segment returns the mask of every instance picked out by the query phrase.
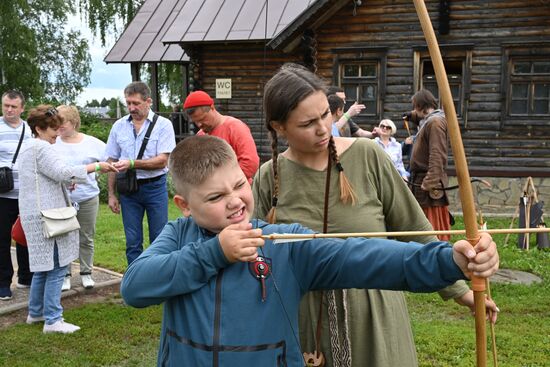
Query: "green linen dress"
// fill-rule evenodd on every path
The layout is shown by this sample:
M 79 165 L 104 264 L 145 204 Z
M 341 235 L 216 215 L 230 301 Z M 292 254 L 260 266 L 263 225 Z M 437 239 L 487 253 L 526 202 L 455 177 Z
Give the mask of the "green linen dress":
M 340 157 L 343 168 L 355 191 L 358 201 L 354 206 L 342 204 L 339 198 L 339 183 L 337 170 L 333 167 L 331 175 L 328 220 L 328 232 L 400 231 L 405 230 L 431 230 L 431 226 L 417 202 L 394 167 L 388 155 L 368 139 L 357 139 Z M 417 359 L 406 302 L 402 292 L 394 291 L 352 289 L 346 291 L 347 319 L 344 312 L 342 291 L 336 291 L 338 326 L 340 337 L 346 320 L 351 344 L 352 367 L 398 367 L 417 366 Z M 299 223 L 317 231 L 322 231 L 325 182 L 326 171 L 317 171 L 280 156 L 278 157 L 280 180 L 276 219 L 278 223 Z M 321 291 L 308 292 L 302 301 L 299 315 L 300 339 L 303 352 L 313 352 L 315 348 L 315 337 Z M 255 217 L 264 219 L 270 208 L 273 186 L 272 160 L 262 165 L 254 180 L 253 190 L 256 206 Z M 323 303 L 321 350 L 325 355 L 328 367 L 334 365 L 330 346 L 329 323 L 326 296 Z M 441 296 L 445 299 L 458 297 L 468 291 L 467 285 L 462 281 L 441 291 Z M 437 240 L 434 236 L 399 238 L 405 241 L 413 240 L 422 243 Z

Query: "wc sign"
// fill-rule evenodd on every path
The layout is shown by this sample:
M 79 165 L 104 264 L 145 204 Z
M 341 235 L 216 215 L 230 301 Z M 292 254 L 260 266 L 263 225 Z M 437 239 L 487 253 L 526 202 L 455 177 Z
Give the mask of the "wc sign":
M 231 79 L 217 79 L 215 80 L 216 88 L 216 99 L 231 99 L 232 97 L 231 88 L 232 90 L 232 84 Z

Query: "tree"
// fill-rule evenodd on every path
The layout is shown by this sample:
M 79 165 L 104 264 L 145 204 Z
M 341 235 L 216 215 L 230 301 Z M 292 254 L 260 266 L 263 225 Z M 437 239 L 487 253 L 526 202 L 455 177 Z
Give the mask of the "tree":
M 100 103 L 96 100 L 98 99 L 92 99 L 92 101 L 88 102 L 86 106 L 89 107 L 100 107 Z
M 74 1 L 56 0 L 13 0 L 0 2 L 0 72 L 0 90 L 17 89 L 24 93 L 28 98 L 35 100 L 48 100 L 58 102 L 72 102 L 88 83 L 91 70 L 87 41 L 83 39 L 79 31 L 65 32 L 65 26 L 68 15 L 76 12 Z
M 126 113 L 125 107 L 118 96 L 117 98 L 113 97 L 114 98 L 111 98 L 108 105 L 109 109 L 108 113 L 109 117 L 114 118 L 119 118 Z
M 120 34 L 120 21 L 121 19 L 123 28 L 132 20 L 140 6 L 144 3 L 145 0 L 75 0 L 81 13 L 85 15 L 89 27 L 95 34 L 99 34 L 102 44 L 105 45 L 106 41 L 106 36 L 108 33 L 115 34 Z

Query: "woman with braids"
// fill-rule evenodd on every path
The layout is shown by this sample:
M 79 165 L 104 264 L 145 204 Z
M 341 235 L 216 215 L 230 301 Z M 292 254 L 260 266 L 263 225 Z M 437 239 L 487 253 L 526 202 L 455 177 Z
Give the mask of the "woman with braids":
M 368 139 L 331 137 L 331 116 L 325 92 L 325 83 L 314 74 L 297 64 L 285 64 L 266 85 L 264 95 L 266 126 L 272 138 L 272 159 L 261 167 L 255 178 L 253 191 L 255 198 L 258 218 L 266 217 L 269 222 L 287 223 L 298 222 L 315 230 L 331 233 L 345 232 L 420 230 L 431 230 L 431 226 L 386 153 Z M 300 312 L 300 338 L 303 352 L 316 355 L 315 351 L 323 353 L 328 366 L 385 367 L 418 365 L 405 298 L 402 292 L 356 289 L 324 292 L 318 291 L 308 293 L 302 301 Z M 457 283 L 440 291 L 443 300 L 452 298 L 473 310 L 473 294 L 464 282 Z M 402 239 L 426 243 L 438 239 L 430 236 L 419 236 Z M 277 148 L 280 137 L 288 142 L 288 148 L 279 155 Z M 496 304 L 487 300 L 487 307 L 496 311 Z

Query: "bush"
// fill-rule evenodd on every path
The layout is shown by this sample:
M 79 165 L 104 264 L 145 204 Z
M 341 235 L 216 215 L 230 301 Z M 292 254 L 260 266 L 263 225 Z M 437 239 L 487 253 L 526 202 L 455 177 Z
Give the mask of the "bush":
M 97 179 L 100 190 L 99 199 L 101 203 L 108 203 L 108 189 L 107 185 L 108 181 L 108 175 L 106 174 L 100 174 Z M 168 175 L 167 180 L 168 190 L 168 194 L 171 199 L 175 194 L 175 189 L 173 184 L 171 175 Z
M 112 124 L 102 121 L 97 115 L 91 114 L 80 110 L 81 124 L 80 131 L 85 134 L 93 136 L 107 143 L 107 141 Z

